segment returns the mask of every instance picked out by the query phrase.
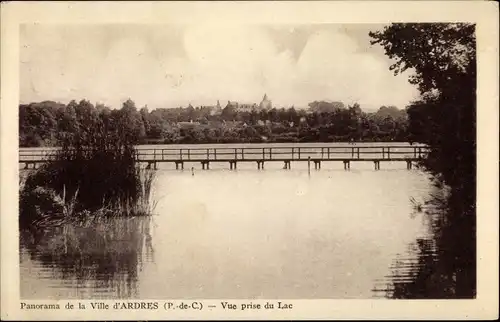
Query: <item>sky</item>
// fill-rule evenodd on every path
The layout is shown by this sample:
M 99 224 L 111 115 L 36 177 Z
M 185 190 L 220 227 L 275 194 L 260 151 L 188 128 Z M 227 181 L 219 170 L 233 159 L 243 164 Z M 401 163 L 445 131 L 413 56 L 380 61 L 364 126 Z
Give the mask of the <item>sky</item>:
M 409 74 L 395 76 L 389 69 L 391 63 L 379 45 L 370 45 L 368 31 L 381 29 L 383 25 L 350 24 L 283 25 L 211 24 L 134 25 L 130 24 L 83 25 L 31 24 L 20 27 L 20 103 L 50 100 L 66 103 L 72 100 L 87 99 L 94 103 L 101 103 L 113 108 L 120 108 L 122 103 L 130 97 L 138 107 L 147 106 L 151 109 L 165 107 L 215 105 L 218 99 L 224 107 L 228 100 L 246 103 L 259 103 L 265 92 L 276 107 L 307 107 L 308 103 L 316 100 L 341 101 L 346 104 L 359 103 L 363 109 L 375 109 L 383 105 L 394 105 L 402 109 L 418 95 L 416 88 L 407 82 Z

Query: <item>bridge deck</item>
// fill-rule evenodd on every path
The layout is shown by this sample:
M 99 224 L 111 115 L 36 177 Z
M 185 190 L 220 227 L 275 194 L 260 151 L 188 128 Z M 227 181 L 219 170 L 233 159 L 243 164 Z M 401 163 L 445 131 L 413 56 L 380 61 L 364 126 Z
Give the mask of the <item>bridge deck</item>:
M 263 165 L 264 162 L 284 162 L 289 166 L 290 162 L 311 162 L 318 164 L 324 161 L 341 161 L 345 163 L 364 161 L 376 162 L 376 166 L 382 161 L 403 161 L 410 162 L 420 160 L 429 152 L 429 148 L 425 146 L 351 146 L 344 146 L 328 147 L 322 146 L 280 147 L 255 147 L 233 148 L 220 147 L 212 148 L 158 148 L 137 148 L 136 158 L 140 162 L 156 165 L 155 163 L 170 162 L 182 165 L 186 162 L 200 162 L 207 165 L 212 162 L 228 162 L 232 165 L 241 162 L 256 162 Z M 52 160 L 55 156 L 56 150 L 46 151 L 38 151 L 22 150 L 19 155 L 19 163 L 30 164 L 34 165 Z
M 166 160 L 158 159 L 141 159 L 137 161 L 141 162 L 150 163 L 154 162 L 159 163 L 168 163 L 170 162 L 175 163 L 186 162 L 184 163 L 195 162 L 252 162 L 286 162 L 290 161 L 297 162 L 316 162 L 339 161 L 359 162 L 386 161 L 392 161 L 396 162 L 403 161 L 417 161 L 422 159 L 410 157 L 404 158 L 394 158 L 389 158 L 322 158 L 299 158 L 301 159 L 295 158 L 281 158 L 265 159 L 261 158 L 243 159 L 239 159 L 229 158 L 225 159 L 221 158 L 213 159 L 164 159 Z

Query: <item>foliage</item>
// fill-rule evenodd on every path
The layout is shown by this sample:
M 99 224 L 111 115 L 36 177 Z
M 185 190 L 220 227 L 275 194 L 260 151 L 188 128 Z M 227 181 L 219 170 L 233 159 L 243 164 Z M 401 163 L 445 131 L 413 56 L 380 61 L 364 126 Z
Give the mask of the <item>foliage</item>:
M 20 146 L 62 146 L 68 139 L 84 141 L 90 139 L 95 131 L 118 131 L 123 134 L 120 138 L 115 135 L 102 144 L 110 145 L 126 140 L 135 144 L 188 143 L 284 142 L 333 141 L 357 140 L 368 141 L 407 141 L 407 119 L 406 112 L 393 107 L 382 106 L 376 113 L 364 113 L 358 104 L 345 107 L 343 103 L 316 101 L 310 104 L 310 110 L 296 109 L 294 107 L 247 112 L 237 111 L 230 106 L 222 110 L 222 114 L 214 114 L 208 107 L 194 108 L 155 109 L 149 112 L 146 106 L 137 111 L 133 101 L 127 100 L 120 109 L 113 110 L 101 105 L 93 106 L 90 102 L 83 100 L 78 103 L 73 101 L 66 105 L 48 101 L 20 106 L 19 134 Z M 94 130 L 95 124 L 100 128 Z
M 49 219 L 54 220 L 63 220 L 79 215 L 84 211 L 106 215 L 133 215 L 149 213 L 149 198 L 153 178 L 153 174 L 139 167 L 136 161 L 136 153 L 133 143 L 139 134 L 131 123 L 136 115 L 128 112 L 127 107 L 116 113 L 117 117 L 113 120 L 108 118 L 104 114 L 98 115 L 96 110 L 85 100 L 76 106 L 76 120 L 75 127 L 79 129 L 77 133 L 67 132 L 60 137 L 62 147 L 55 152 L 54 159 L 27 176 L 21 188 L 20 209 L 20 223 L 24 226 L 44 222 Z
M 471 76 L 475 67 L 476 52 L 475 43 L 475 25 L 471 24 L 457 23 L 398 23 L 385 27 L 383 31 L 368 33 L 373 39 L 371 44 L 380 44 L 385 50 L 387 56 L 397 61 L 389 67 L 396 75 L 412 68 L 416 72 L 410 79 L 410 83 L 416 84 L 422 94 L 431 92 L 435 90 L 441 91 L 446 88 L 461 75 L 466 76 Z
M 416 140 L 426 143 L 434 147 L 434 152 L 427 161 L 428 168 L 435 173 L 442 174 L 445 182 L 456 188 L 467 189 L 466 185 L 474 188 L 475 181 L 476 115 L 476 71 L 475 26 L 470 24 L 452 23 L 445 24 L 439 23 L 421 24 L 393 24 L 380 32 L 370 33 L 374 43 L 378 43 L 383 46 L 388 56 L 397 60 L 391 67 L 397 74 L 411 68 L 416 71 L 410 82 L 418 85 L 422 98 L 408 107 L 410 135 Z
M 448 241 L 443 242 L 442 254 L 448 254 L 440 265 L 447 265 L 449 271 L 458 274 L 456 297 L 469 297 L 475 293 L 475 270 L 476 214 L 475 210 L 476 190 L 476 58 L 475 25 L 460 23 L 412 23 L 410 24 L 393 24 L 377 32 L 370 32 L 373 44 L 380 44 L 390 58 L 395 59 L 395 63 L 389 68 L 396 74 L 409 70 L 415 71 L 409 82 L 418 86 L 422 97 L 407 108 L 408 118 L 408 132 L 411 139 L 428 144 L 432 147 L 432 151 L 424 162 L 425 167 L 440 180 L 450 186 L 451 190 L 447 203 L 449 224 L 446 228 Z

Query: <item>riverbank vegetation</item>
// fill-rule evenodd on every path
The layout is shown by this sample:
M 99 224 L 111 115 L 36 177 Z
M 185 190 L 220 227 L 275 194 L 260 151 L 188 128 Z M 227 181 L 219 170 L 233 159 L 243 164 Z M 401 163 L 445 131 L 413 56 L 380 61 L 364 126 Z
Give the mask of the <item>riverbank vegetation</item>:
M 112 109 L 100 104 L 94 105 L 87 100 L 63 104 L 50 101 L 19 105 L 19 143 L 21 147 L 60 146 L 67 136 L 76 135 L 92 119 L 101 119 L 105 125 L 115 122 L 116 119 L 127 118 L 129 122 L 124 125 L 129 133 L 131 142 L 135 144 L 173 144 L 218 143 L 301 142 L 384 141 L 396 141 L 403 142 L 408 140 L 408 123 L 406 111 L 392 106 L 382 106 L 378 111 L 371 113 L 364 112 L 357 103 L 347 107 L 341 102 L 332 102 L 316 101 L 311 103 L 309 109 L 282 108 L 256 111 L 239 111 L 228 105 L 218 112 L 212 107 L 161 108 L 150 111 L 145 107 L 138 110 L 132 100 L 128 100 L 118 109 Z
M 21 227 L 38 227 L 51 226 L 71 222 L 83 222 L 113 216 L 134 216 L 151 214 L 151 190 L 155 171 L 140 167 L 136 160 L 136 152 L 133 144 L 135 135 L 129 128 L 131 121 L 127 112 L 121 112 L 115 119 L 110 120 L 88 112 L 73 133 L 66 132 L 60 137 L 61 149 L 54 152 L 53 159 L 27 174 L 20 186 L 20 214 L 19 221 Z
M 379 44 L 384 48 L 386 55 L 396 61 L 390 68 L 397 74 L 412 68 L 415 72 L 409 81 L 419 87 L 421 98 L 408 106 L 408 135 L 416 141 L 430 145 L 432 151 L 423 162 L 426 169 L 433 174 L 438 184 L 446 185 L 451 189 L 445 200 L 444 218 L 434 227 L 439 257 L 419 273 L 425 275 L 420 285 L 406 285 L 404 292 L 400 288 L 398 297 L 473 298 L 476 294 L 476 58 L 475 25 L 458 23 L 417 23 L 415 24 L 393 24 L 380 31 L 370 33 L 372 44 Z M 432 286 L 433 281 L 441 281 L 439 287 Z

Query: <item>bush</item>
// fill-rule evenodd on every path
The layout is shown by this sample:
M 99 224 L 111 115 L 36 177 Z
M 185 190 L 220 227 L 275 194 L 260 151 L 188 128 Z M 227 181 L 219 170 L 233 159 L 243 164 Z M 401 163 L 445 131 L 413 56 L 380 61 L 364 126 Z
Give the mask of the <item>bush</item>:
M 127 134 L 116 130 L 104 130 L 98 120 L 95 125 L 81 135 L 68 138 L 61 149 L 56 151 L 51 161 L 46 163 L 28 176 L 21 187 L 20 200 L 20 225 L 36 225 L 54 223 L 55 220 L 80 219 L 83 213 L 94 216 L 126 215 L 128 216 L 149 214 L 151 210 L 149 197 L 154 176 L 153 170 L 141 169 L 136 160 L 136 151 Z

